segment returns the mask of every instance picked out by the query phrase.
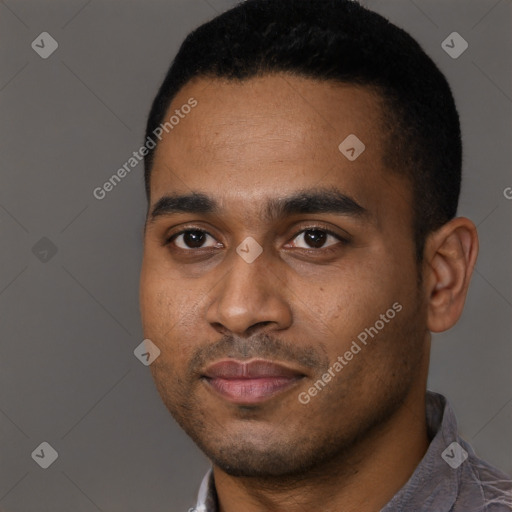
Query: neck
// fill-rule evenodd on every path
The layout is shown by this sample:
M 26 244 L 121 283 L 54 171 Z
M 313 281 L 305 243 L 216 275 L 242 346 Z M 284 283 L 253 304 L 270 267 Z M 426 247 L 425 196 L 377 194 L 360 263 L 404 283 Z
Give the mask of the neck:
M 425 417 L 425 393 L 424 388 L 409 395 L 402 405 L 389 420 L 355 444 L 345 453 L 300 479 L 294 477 L 261 479 L 230 476 L 214 465 L 214 474 L 220 512 L 301 512 L 320 509 L 324 512 L 373 512 L 381 510 L 408 480 L 428 449 L 429 442 Z

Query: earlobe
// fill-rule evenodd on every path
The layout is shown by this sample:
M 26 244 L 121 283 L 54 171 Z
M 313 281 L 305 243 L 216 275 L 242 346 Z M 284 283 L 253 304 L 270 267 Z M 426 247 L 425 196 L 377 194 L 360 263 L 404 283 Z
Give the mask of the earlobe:
M 458 217 L 450 221 L 429 236 L 425 249 L 426 267 L 425 290 L 428 302 L 428 312 L 427 327 L 432 332 L 442 332 L 452 327 L 458 320 L 462 312 L 474 266 L 476 262 L 478 251 L 478 239 L 476 227 L 472 221 L 463 217 Z

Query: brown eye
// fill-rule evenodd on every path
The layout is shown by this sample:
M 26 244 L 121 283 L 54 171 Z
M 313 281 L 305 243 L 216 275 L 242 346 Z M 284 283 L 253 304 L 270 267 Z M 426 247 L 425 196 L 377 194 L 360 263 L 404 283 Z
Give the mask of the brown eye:
M 319 230 L 309 230 L 304 232 L 304 239 L 305 243 L 311 246 L 311 247 L 318 248 L 322 247 L 327 239 L 328 235 L 324 232 Z
M 340 238 L 324 230 L 311 228 L 303 231 L 294 238 L 295 243 L 294 244 L 295 247 L 310 249 L 318 249 L 330 246 L 340 242 Z
M 176 234 L 171 237 L 170 242 L 174 243 L 178 247 L 185 250 L 190 249 L 194 249 L 206 247 L 212 247 L 216 245 L 216 241 L 211 235 L 204 231 L 200 230 L 187 230 Z M 203 245 L 209 240 L 210 240 L 210 245 Z

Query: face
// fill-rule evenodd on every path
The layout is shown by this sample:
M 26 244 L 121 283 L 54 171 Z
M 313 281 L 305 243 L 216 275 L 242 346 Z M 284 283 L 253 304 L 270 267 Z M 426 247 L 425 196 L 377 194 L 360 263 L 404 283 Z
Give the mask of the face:
M 162 139 L 155 153 L 141 277 L 140 300 L 144 333 L 162 352 L 150 367 L 160 395 L 173 416 L 217 467 L 232 475 L 259 476 L 298 475 L 341 454 L 390 419 L 411 393 L 424 385 L 426 325 L 425 308 L 417 286 L 412 229 L 410 183 L 385 167 L 386 134 L 380 129 L 380 98 L 369 89 L 277 74 L 238 83 L 218 80 L 197 79 L 185 86 L 171 104 L 166 120 L 192 98 L 198 103 Z M 358 143 L 353 140 L 343 152 L 337 147 L 352 133 L 366 146 L 357 157 Z

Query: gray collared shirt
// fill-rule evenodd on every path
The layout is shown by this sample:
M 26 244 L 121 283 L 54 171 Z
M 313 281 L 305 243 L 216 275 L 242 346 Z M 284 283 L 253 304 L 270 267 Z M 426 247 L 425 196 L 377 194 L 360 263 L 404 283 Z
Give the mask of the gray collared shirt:
M 452 409 L 444 396 L 427 390 L 426 403 L 427 424 L 431 440 L 428 450 L 408 481 L 380 512 L 512 512 L 512 479 L 504 473 L 477 457 L 471 446 L 458 435 L 456 419 Z M 219 512 L 212 468 L 204 477 L 199 491 L 197 505 L 188 512 Z

